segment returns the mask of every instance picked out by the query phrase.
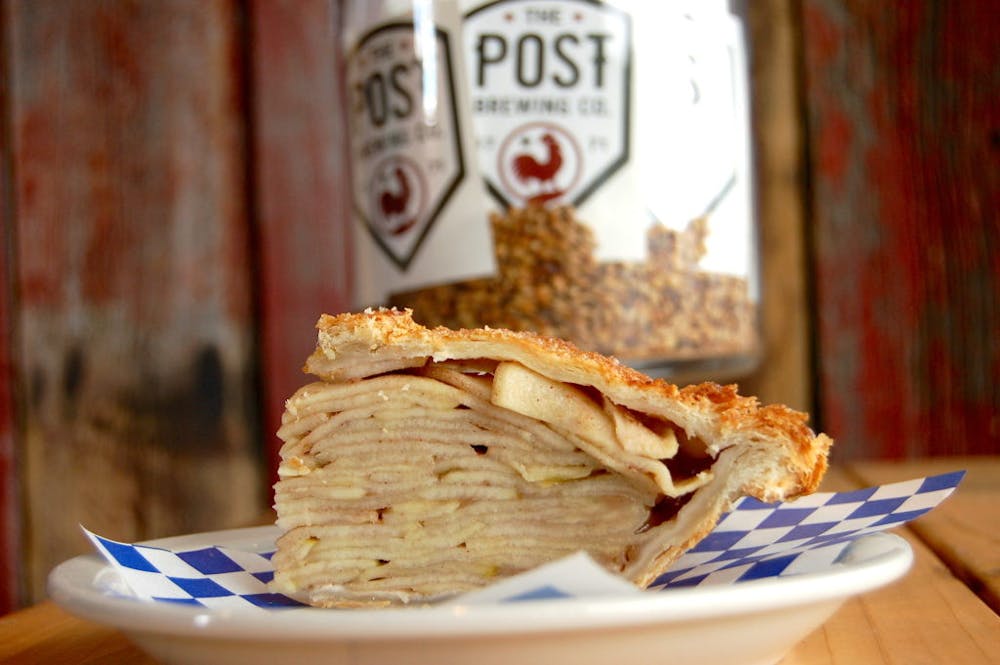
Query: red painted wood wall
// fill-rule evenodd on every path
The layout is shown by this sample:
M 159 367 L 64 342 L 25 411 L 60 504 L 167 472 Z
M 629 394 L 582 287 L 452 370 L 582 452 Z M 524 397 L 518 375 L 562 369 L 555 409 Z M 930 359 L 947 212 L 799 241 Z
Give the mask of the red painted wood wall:
M 249 268 L 253 227 L 249 222 L 244 37 L 236 3 L 86 2 L 9 2 L 4 4 L 6 60 L 10 220 L 7 229 L 15 336 L 12 351 L 20 418 L 15 443 L 20 505 L 21 583 L 30 599 L 42 596 L 47 571 L 69 553 L 82 550 L 80 523 L 115 538 L 138 539 L 255 519 L 265 499 L 260 477 L 259 408 L 255 386 L 255 296 Z
M 87 548 L 75 526 L 80 521 L 113 537 L 142 538 L 249 523 L 267 510 L 283 398 L 306 379 L 299 369 L 312 344 L 317 314 L 349 307 L 350 263 L 344 120 L 335 37 L 341 9 L 337 0 L 0 0 L 0 226 L 0 612 L 41 598 L 49 567 Z M 744 4 L 752 36 L 768 361 L 745 385 L 764 398 L 814 410 L 819 425 L 838 438 L 834 459 L 999 452 L 1000 406 L 994 385 L 1000 374 L 1000 234 L 997 211 L 1000 139 L 997 23 L 987 0 L 874 3 L 852 0 L 755 0 Z
M 284 399 L 307 380 L 300 368 L 315 345 L 315 326 L 320 311 L 338 311 L 349 307 L 350 279 L 349 227 L 345 222 L 352 208 L 344 186 L 348 178 L 346 131 L 337 47 L 332 37 L 340 20 L 340 4 L 326 0 L 254 0 L 248 5 L 250 31 L 247 42 L 251 73 L 253 138 L 252 171 L 256 225 L 258 230 L 257 265 L 262 404 L 268 466 L 276 469 L 278 439 L 271 434 L 279 428 Z
M 810 209 L 817 314 L 818 392 L 824 426 L 838 436 L 840 457 L 889 457 L 1000 452 L 1000 215 L 1000 22 L 996 3 L 973 1 L 954 2 L 925 0 L 897 3 L 833 0 L 806 0 L 802 16 Z

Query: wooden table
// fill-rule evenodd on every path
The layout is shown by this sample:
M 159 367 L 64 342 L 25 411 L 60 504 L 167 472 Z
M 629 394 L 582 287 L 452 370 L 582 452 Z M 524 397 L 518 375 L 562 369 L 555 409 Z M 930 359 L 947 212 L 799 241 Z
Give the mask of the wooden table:
M 918 477 L 963 468 L 969 471 L 958 491 L 937 509 L 897 533 L 908 539 L 915 551 L 915 565 L 904 579 L 885 588 L 848 601 L 825 625 L 806 638 L 782 661 L 782 665 L 856 665 L 879 664 L 908 665 L 972 665 L 1000 662 L 1000 527 L 1000 456 L 901 463 L 868 463 L 845 465 L 829 472 L 823 489 L 840 490 Z M 51 602 L 46 602 L 0 618 L 0 662 L 97 664 L 116 663 L 154 664 L 118 631 L 72 617 Z

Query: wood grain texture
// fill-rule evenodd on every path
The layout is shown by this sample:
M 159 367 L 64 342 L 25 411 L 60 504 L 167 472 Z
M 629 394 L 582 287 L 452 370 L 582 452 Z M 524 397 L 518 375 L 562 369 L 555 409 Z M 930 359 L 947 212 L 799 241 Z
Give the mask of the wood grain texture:
M 819 376 L 824 427 L 839 441 L 834 458 L 897 457 L 994 452 L 1000 451 L 1000 393 L 995 387 L 1000 367 L 1000 219 L 995 212 L 1000 195 L 1000 172 L 998 168 L 1000 73 L 996 65 L 1000 32 L 995 3 L 982 0 L 959 2 L 919 0 L 903 3 L 874 3 L 857 0 L 806 0 L 803 4 L 803 35 L 818 309 Z
M 913 566 L 903 579 L 886 587 L 849 600 L 833 617 L 801 643 L 782 661 L 782 665 L 855 665 L 873 663 L 896 665 L 966 665 L 995 663 L 1000 650 L 1000 617 L 978 599 L 909 528 L 893 530 L 907 540 L 914 549 L 915 558 Z M 842 491 L 870 485 L 858 480 L 855 474 L 833 469 L 824 481 L 822 491 Z M 892 479 L 900 480 L 931 475 L 932 470 L 916 464 L 910 470 L 912 474 Z M 940 507 L 916 521 L 928 520 Z
M 66 613 L 53 603 L 47 602 L 21 611 L 16 614 L 0 618 L 0 663 L 44 663 L 52 665 L 116 664 L 143 665 L 153 665 L 157 662 L 143 652 L 130 642 L 117 630 L 79 619 Z
M 14 368 L 14 348 L 13 333 L 15 329 L 16 311 L 13 299 L 13 284 L 15 256 L 13 250 L 13 230 L 10 222 L 13 209 L 10 149 L 10 129 L 8 121 L 9 98 L 7 48 L 7 32 L 6 5 L 0 5 L 0 233 L 4 236 L 0 240 L 0 616 L 18 606 L 20 602 L 21 559 L 20 534 L 21 511 L 18 488 L 19 484 L 15 452 L 17 436 L 16 409 L 17 396 L 16 392 L 17 378 Z
M 936 461 L 932 464 L 908 462 L 868 462 L 849 465 L 847 469 L 864 484 L 881 484 L 934 474 L 965 470 L 966 474 L 958 490 L 944 503 L 927 515 L 912 523 L 911 528 L 960 579 L 983 599 L 995 612 L 1000 613 L 1000 509 L 1000 459 L 979 457 L 963 458 L 956 457 Z
M 25 433 L 19 445 L 23 460 L 26 507 L 29 600 L 42 597 L 46 572 L 61 560 L 88 549 L 77 525 L 83 524 L 112 538 L 137 539 L 230 526 L 253 519 L 263 502 L 252 375 L 252 313 L 244 173 L 244 127 L 237 8 L 231 1 L 162 3 L 144 0 L 132 2 L 9 2 L 11 98 L 20 339 L 17 364 L 25 380 Z
M 892 665 L 994 665 L 1000 649 L 1000 619 L 952 574 L 917 537 L 902 532 L 915 551 L 914 567 L 908 572 L 908 584 L 898 583 L 848 601 L 835 615 L 794 650 L 781 665 L 853 665 L 873 663 Z
M 783 403 L 804 412 L 813 409 L 811 368 L 809 286 L 805 233 L 803 134 L 801 118 L 799 72 L 797 66 L 800 30 L 793 0 L 756 0 L 747 3 L 744 11 L 751 53 L 752 108 L 762 289 L 761 308 L 763 355 L 761 367 L 752 375 L 740 380 L 741 389 L 767 403 Z
M 253 164 L 259 256 L 259 294 L 263 416 L 272 477 L 276 479 L 278 440 L 275 435 L 287 396 L 308 380 L 300 369 L 315 346 L 315 324 L 322 312 L 335 313 L 349 309 L 351 268 L 349 225 L 351 218 L 345 118 L 338 39 L 341 3 L 324 0 L 252 0 L 250 7 L 253 105 Z

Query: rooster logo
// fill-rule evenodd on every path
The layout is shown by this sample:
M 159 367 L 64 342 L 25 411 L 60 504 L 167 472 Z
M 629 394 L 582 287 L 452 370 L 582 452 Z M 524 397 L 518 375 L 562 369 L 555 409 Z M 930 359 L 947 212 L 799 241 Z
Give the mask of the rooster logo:
M 546 132 L 541 138 L 542 143 L 547 147 L 547 156 L 543 162 L 539 162 L 532 154 L 519 154 L 514 157 L 513 164 L 513 170 L 518 179 L 524 182 L 536 180 L 542 188 L 551 191 L 555 177 L 562 166 L 564 161 L 562 151 L 556 138 L 550 133 Z
M 578 178 L 580 158 L 575 143 L 569 134 L 555 125 L 536 123 L 515 130 L 506 140 L 499 154 L 501 176 L 508 192 L 528 204 L 543 203 L 564 197 Z
M 413 165 L 400 160 L 391 160 L 380 167 L 374 180 L 372 194 L 375 217 L 382 232 L 392 236 L 403 236 L 416 225 L 421 207 L 419 190 L 420 178 Z
M 396 192 L 389 189 L 383 191 L 380 196 L 379 201 L 380 210 L 384 219 L 389 219 L 405 213 L 412 191 L 407 177 L 402 168 L 396 167 L 393 172 L 396 186 Z M 392 233 L 397 234 L 404 232 L 409 226 L 409 222 L 407 225 L 395 227 Z

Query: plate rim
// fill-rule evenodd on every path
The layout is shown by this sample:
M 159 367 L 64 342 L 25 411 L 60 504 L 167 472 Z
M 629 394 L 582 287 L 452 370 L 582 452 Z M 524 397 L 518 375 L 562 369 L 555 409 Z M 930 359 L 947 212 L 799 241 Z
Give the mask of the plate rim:
M 99 575 L 114 568 L 96 553 L 77 556 L 58 565 L 48 576 L 48 595 L 59 606 L 78 617 L 130 632 L 165 635 L 239 639 L 356 642 L 396 639 L 439 639 L 597 629 L 656 624 L 676 624 L 825 603 L 838 605 L 850 597 L 884 586 L 904 576 L 913 563 L 913 549 L 906 540 L 892 533 L 878 532 L 860 537 L 877 550 L 861 560 L 820 572 L 742 582 L 731 585 L 691 587 L 611 597 L 538 599 L 503 604 L 477 605 L 454 603 L 416 607 L 376 609 L 327 609 L 306 607 L 239 611 L 149 601 L 113 595 L 95 584 Z M 141 545 L 160 546 L 182 544 L 231 546 L 224 542 L 260 540 L 277 527 L 266 526 L 198 533 L 145 541 Z

